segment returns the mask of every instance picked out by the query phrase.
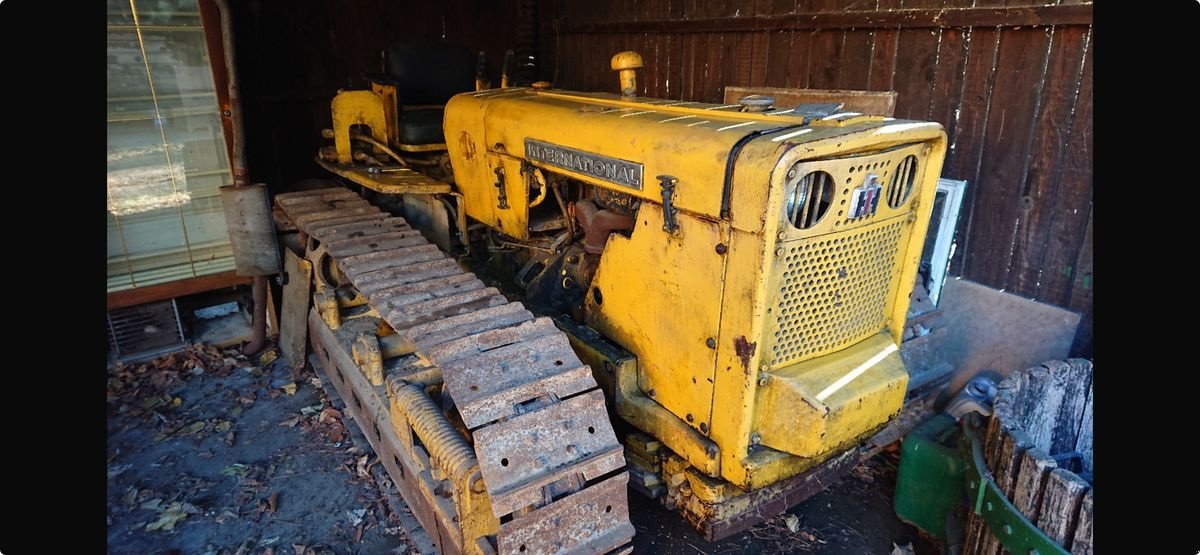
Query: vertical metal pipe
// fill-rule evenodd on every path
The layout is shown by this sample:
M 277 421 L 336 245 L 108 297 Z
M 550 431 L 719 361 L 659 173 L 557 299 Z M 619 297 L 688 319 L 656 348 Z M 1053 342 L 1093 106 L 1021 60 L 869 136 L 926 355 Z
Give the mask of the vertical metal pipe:
M 266 343 L 266 309 L 268 280 L 267 276 L 255 276 L 253 283 L 253 301 L 252 336 L 250 341 L 242 347 L 243 355 L 253 355 L 262 350 Z
M 244 121 L 241 109 L 239 88 L 235 63 L 236 59 L 233 34 L 232 13 L 227 0 L 213 0 L 220 12 L 221 34 L 226 74 L 227 95 L 231 113 L 232 127 L 231 147 L 232 155 L 231 162 L 235 188 L 250 185 L 245 161 L 244 128 Z M 266 310 L 268 281 L 266 275 L 255 275 L 252 294 L 253 303 L 252 330 L 252 340 L 242 347 L 242 352 L 246 355 L 252 355 L 262 350 L 266 342 Z M 278 273 L 278 254 L 276 249 L 275 256 L 275 273 Z M 269 218 L 265 224 L 272 226 Z
M 227 0 L 214 0 L 220 12 L 221 32 L 227 78 L 228 99 L 230 107 L 233 131 L 231 140 L 233 156 L 232 163 L 234 181 L 236 185 L 248 185 L 248 176 L 245 162 L 244 143 L 244 123 L 241 110 L 239 88 L 235 66 L 235 57 L 231 9 Z

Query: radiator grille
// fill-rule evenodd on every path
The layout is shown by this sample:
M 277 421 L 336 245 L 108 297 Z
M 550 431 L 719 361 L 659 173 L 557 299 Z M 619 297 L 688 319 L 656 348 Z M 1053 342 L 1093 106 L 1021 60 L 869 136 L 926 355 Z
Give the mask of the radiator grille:
M 774 311 L 776 318 L 773 327 L 772 367 L 784 366 L 834 350 L 861 340 L 881 330 L 885 324 L 895 276 L 893 272 L 902 232 L 903 218 L 893 218 L 877 224 L 834 235 L 826 235 L 784 243 L 784 253 L 778 260 L 781 272 Z
M 107 321 L 109 344 L 113 354 L 118 357 L 127 357 L 180 345 L 184 340 L 175 301 L 173 299 L 109 311 L 107 315 Z

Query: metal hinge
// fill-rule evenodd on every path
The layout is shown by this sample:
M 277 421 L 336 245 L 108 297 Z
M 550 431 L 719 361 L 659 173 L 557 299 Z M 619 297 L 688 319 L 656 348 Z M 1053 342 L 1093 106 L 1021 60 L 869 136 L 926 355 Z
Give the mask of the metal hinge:
M 494 185 L 498 190 L 499 209 L 508 209 L 509 207 L 507 200 L 505 185 L 505 172 L 503 166 L 498 166 L 493 170 L 497 177 L 497 181 Z
M 673 200 L 675 189 L 678 179 L 672 176 L 666 175 L 660 175 L 656 177 L 660 182 L 663 204 L 663 230 L 669 233 L 674 234 L 678 232 L 679 226 L 675 219 L 676 211 L 673 205 Z

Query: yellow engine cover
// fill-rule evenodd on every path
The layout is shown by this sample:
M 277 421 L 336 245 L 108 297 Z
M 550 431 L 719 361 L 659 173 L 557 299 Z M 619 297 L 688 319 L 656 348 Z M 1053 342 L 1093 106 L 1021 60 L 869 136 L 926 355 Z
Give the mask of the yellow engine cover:
M 633 196 L 641 201 L 632 233 L 610 235 L 585 301 L 586 324 L 637 356 L 636 387 L 616 383 L 618 396 L 636 390 L 697 433 L 645 429 L 702 472 L 752 490 L 803 471 L 879 428 L 901 409 L 908 377 L 897 350 L 947 143 L 940 124 L 846 114 L 814 121 L 786 112 L 742 113 L 739 107 L 602 94 L 511 88 L 460 94 L 447 103 L 444 134 L 468 215 L 518 239 L 528 237 L 528 186 L 521 168 L 531 166 Z M 660 175 L 675 179 L 669 201 L 678 227 L 670 230 Z M 639 421 L 664 422 L 657 416 Z

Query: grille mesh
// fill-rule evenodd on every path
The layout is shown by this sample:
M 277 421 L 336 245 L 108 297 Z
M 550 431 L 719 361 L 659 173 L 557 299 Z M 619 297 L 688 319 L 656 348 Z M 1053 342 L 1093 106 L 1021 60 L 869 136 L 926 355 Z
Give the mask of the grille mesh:
M 864 228 L 831 236 L 820 236 L 787 243 L 779 262 L 782 273 L 779 280 L 780 287 L 774 309 L 776 320 L 773 327 L 772 367 L 780 367 L 851 344 L 879 331 L 885 325 L 894 275 L 893 270 L 902 229 L 902 219 L 895 218 Z

